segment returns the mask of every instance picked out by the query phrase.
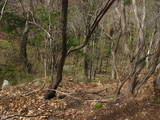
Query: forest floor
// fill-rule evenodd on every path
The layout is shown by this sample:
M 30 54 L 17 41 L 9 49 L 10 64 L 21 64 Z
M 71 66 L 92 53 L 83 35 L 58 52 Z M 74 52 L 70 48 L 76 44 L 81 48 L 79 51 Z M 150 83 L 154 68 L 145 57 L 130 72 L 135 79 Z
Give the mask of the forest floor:
M 152 101 L 144 95 L 142 99 L 136 100 L 132 100 L 124 102 L 116 101 L 114 99 L 114 93 L 116 89 L 116 84 L 114 83 L 105 84 L 92 82 L 91 83 L 79 82 L 74 82 L 72 77 L 66 77 L 65 75 L 63 82 L 60 86 L 57 92 L 59 97 L 55 98 L 51 100 L 44 100 L 44 95 L 46 92 L 49 85 L 42 82 L 37 82 L 36 80 L 32 82 L 19 85 L 4 89 L 4 90 L 0 91 L 0 120 L 7 120 L 5 119 L 12 120 L 160 120 L 160 102 L 159 104 Z M 62 99 L 62 95 L 67 95 Z M 144 89 L 146 88 L 142 88 L 146 91 L 148 91 Z

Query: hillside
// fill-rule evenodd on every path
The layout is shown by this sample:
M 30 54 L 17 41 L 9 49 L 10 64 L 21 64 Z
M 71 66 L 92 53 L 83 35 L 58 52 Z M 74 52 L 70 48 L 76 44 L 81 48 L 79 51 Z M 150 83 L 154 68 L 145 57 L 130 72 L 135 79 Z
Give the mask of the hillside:
M 7 120 L 5 119 L 13 120 L 11 119 L 18 120 L 52 120 L 54 119 L 59 120 L 63 119 L 64 120 L 94 120 L 92 119 L 99 120 L 140 120 L 158 120 L 160 117 L 159 112 L 160 108 L 160 104 L 152 100 L 149 91 L 152 91 L 147 86 L 144 94 L 148 95 L 141 97 L 141 100 L 132 100 L 124 102 L 117 100 L 112 95 L 115 89 L 114 84 L 106 84 L 98 83 L 100 84 L 94 82 L 89 84 L 82 82 L 74 82 L 72 76 L 69 77 L 65 77 L 64 81 L 60 87 L 57 91 L 58 97 L 48 101 L 44 100 L 43 96 L 46 91 L 45 86 L 49 85 L 43 83 L 44 79 L 40 80 L 36 80 L 32 82 L 23 84 L 5 89 L 0 92 L 0 108 L 1 120 Z

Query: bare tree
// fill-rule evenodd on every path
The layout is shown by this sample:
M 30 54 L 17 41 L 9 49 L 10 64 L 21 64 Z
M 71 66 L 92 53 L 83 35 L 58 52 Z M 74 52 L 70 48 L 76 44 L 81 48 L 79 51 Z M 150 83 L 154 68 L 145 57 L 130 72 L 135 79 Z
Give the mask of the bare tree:
M 28 73 L 31 73 L 31 65 L 28 60 L 27 53 L 27 48 L 28 34 L 29 30 L 28 17 L 27 17 L 24 29 L 20 43 L 20 58 L 23 65 L 27 70 Z
M 91 37 L 97 26 L 103 17 L 111 7 L 116 0 L 108 0 L 105 5 L 104 7 L 99 13 L 96 17 L 88 32 L 84 41 L 82 44 L 73 48 L 69 48 L 71 49 L 67 50 L 67 23 L 68 7 L 68 0 L 62 0 L 62 47 L 61 56 L 58 64 L 58 68 L 56 76 L 56 80 L 52 81 L 52 83 L 50 87 L 51 88 L 45 96 L 45 99 L 50 99 L 56 96 L 56 91 L 55 91 L 58 87 L 62 80 L 63 66 L 64 66 L 67 55 L 68 55 L 73 52 L 80 49 L 85 47 L 88 43 Z
M 23 12 L 25 19 L 25 23 L 23 32 L 21 37 L 20 44 L 20 52 L 19 57 L 20 55 L 20 60 L 22 64 L 28 73 L 31 73 L 32 66 L 28 59 L 27 50 L 28 35 L 29 31 L 29 20 L 30 14 L 29 9 L 30 9 L 29 7 L 26 11 L 23 1 L 19 0 L 19 2 L 23 10 Z M 30 7 L 32 7 L 31 5 Z
M 143 5 L 142 16 L 140 17 L 138 16 L 138 12 L 137 7 L 136 0 L 134 0 L 132 1 L 133 5 L 133 9 L 135 16 L 137 25 L 138 33 L 138 41 L 136 44 L 136 48 L 134 52 L 134 54 L 131 60 L 131 72 L 125 79 L 120 86 L 118 90 L 118 94 L 120 94 L 121 89 L 124 85 L 125 82 L 128 81 L 127 86 L 128 87 L 127 92 L 123 93 L 126 94 L 128 96 L 136 96 L 139 90 L 147 81 L 154 73 L 157 66 L 159 62 L 160 54 L 159 52 L 160 48 L 160 43 L 158 39 L 155 46 L 157 46 L 158 47 L 154 47 L 154 53 L 150 54 L 147 54 L 147 48 L 145 47 L 146 43 L 145 38 L 145 29 L 144 31 L 145 26 L 146 10 L 145 6 L 146 6 L 145 2 L 147 1 L 143 0 Z M 140 77 L 141 72 L 146 68 L 146 60 L 149 56 L 151 64 L 148 69 L 145 73 L 144 77 Z
M 51 85 L 51 89 L 57 89 L 59 85 L 62 80 L 63 66 L 64 66 L 67 55 L 67 25 L 68 9 L 68 0 L 62 0 L 62 47 L 61 56 L 57 67 L 58 67 L 56 79 L 56 80 L 51 82 L 54 82 Z M 55 91 L 51 90 L 45 95 L 45 99 L 50 99 L 54 97 L 55 97 L 56 93 Z

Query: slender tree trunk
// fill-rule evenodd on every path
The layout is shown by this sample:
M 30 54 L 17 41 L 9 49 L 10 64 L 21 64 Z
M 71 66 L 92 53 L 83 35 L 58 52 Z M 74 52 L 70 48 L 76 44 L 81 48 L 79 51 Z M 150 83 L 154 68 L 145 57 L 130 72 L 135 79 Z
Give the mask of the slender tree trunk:
M 68 0 L 62 0 L 62 48 L 61 55 L 58 65 L 56 77 L 55 81 L 54 82 L 52 77 L 51 91 L 50 89 L 46 95 L 45 94 L 45 99 L 50 99 L 56 96 L 56 91 L 55 91 L 58 87 L 60 83 L 62 80 L 63 69 L 67 55 L 67 24 L 68 8 Z
M 89 63 L 87 51 L 88 48 L 86 47 L 88 46 L 87 44 L 84 48 L 84 74 L 87 81 L 88 81 L 88 77 L 89 69 Z
M 154 81 L 154 91 L 155 99 L 160 100 L 160 74 L 158 75 L 157 76 L 157 77 Z
M 124 94 L 127 94 L 127 96 L 132 96 L 136 95 L 137 92 L 140 86 L 139 84 L 141 84 L 141 79 L 138 77 L 141 72 L 144 68 L 146 64 L 145 46 L 144 29 L 146 15 L 145 0 L 143 0 L 143 9 L 142 13 L 143 11 L 142 17 L 139 17 L 138 15 L 138 11 L 137 7 L 136 0 L 133 0 L 132 2 L 133 6 L 133 10 L 135 15 L 135 18 L 137 22 L 137 26 L 139 33 L 138 31 L 139 36 L 138 36 L 139 38 L 137 42 L 136 47 L 134 54 L 133 64 L 132 69 L 132 73 L 130 77 L 129 78 L 128 84 L 127 88 L 128 88 L 127 92 Z M 147 77 L 146 79 L 148 79 Z
M 20 42 L 20 58 L 21 62 L 26 70 L 27 70 L 28 73 L 31 73 L 31 65 L 28 60 L 27 55 L 27 48 L 28 34 L 29 31 L 28 20 L 26 20 L 25 27 L 23 32 L 21 41 Z
M 62 0 L 62 50 L 60 59 L 57 68 L 58 66 L 57 72 L 56 79 L 51 85 L 51 91 L 50 89 L 46 95 L 45 94 L 45 99 L 50 99 L 56 96 L 56 89 L 57 89 L 59 85 L 62 80 L 63 67 L 65 62 L 65 60 L 67 56 L 68 55 L 73 52 L 80 49 L 85 47 L 88 43 L 89 42 L 92 35 L 99 23 L 104 16 L 116 0 L 109 0 L 106 4 L 105 6 L 100 12 L 95 19 L 88 33 L 87 34 L 85 39 L 83 43 L 75 47 L 68 50 L 67 49 L 67 32 L 66 34 L 67 27 L 67 23 L 68 7 L 68 0 Z

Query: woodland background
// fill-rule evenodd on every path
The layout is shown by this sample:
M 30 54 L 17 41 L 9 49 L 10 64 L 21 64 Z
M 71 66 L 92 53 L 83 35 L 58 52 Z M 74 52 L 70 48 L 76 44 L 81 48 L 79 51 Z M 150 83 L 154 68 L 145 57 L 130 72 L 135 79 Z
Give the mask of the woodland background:
M 8 80 L 12 86 L 1 90 L 0 95 L 0 119 L 53 119 L 94 119 L 124 119 L 138 119 L 142 120 L 147 118 L 156 120 L 160 117 L 158 113 L 160 101 L 160 11 L 160 0 L 33 0 L 1 0 L 0 5 L 0 86 L 2 86 L 4 80 Z M 49 101 L 45 99 L 55 98 Z M 38 107 L 39 111 L 34 108 Z M 6 108 L 10 108 L 9 112 Z M 155 113 L 155 116 L 150 114 Z M 130 106 L 133 106 L 132 110 Z

